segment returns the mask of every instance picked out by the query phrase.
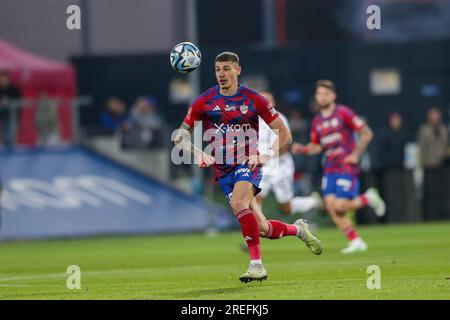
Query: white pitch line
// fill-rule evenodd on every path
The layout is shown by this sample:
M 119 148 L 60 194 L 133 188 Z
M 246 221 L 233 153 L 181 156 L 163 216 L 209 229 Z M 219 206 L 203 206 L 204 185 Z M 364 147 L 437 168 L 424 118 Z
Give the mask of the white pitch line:
M 105 275 L 141 273 L 161 273 L 187 271 L 200 270 L 223 269 L 229 270 L 231 265 L 204 265 L 202 266 L 183 266 L 159 268 L 133 269 L 104 270 L 90 271 L 85 271 L 81 270 L 81 274 L 89 276 L 101 275 Z M 14 276 L 4 277 L 0 278 L 0 281 L 10 281 L 33 280 L 57 278 L 65 278 L 69 275 L 63 272 L 59 273 L 54 273 L 35 275 Z M 298 261 L 287 263 L 289 262 L 270 263 L 271 266 L 283 265 L 281 266 L 293 265 L 298 266 L 311 264 L 311 261 Z M 342 261 L 338 262 L 334 262 L 333 266 L 359 263 L 354 261 Z M 330 264 L 324 261 L 323 263 L 314 262 L 315 265 L 320 264 Z M 387 262 L 391 260 L 386 260 L 382 262 Z M 376 261 L 379 263 L 383 261 Z
M 0 284 L 0 287 L 34 287 L 31 285 L 25 285 L 9 284 Z

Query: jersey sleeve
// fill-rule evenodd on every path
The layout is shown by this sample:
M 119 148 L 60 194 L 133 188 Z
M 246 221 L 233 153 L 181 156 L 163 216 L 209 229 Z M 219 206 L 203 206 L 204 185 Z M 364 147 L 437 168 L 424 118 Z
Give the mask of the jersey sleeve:
M 347 107 L 341 107 L 340 109 L 340 113 L 343 118 L 345 124 L 349 127 L 354 131 L 358 132 L 362 130 L 362 129 L 366 124 L 366 122 L 357 115 L 355 113 L 353 110 Z
M 267 99 L 260 95 L 259 94 L 255 100 L 255 104 L 258 115 L 268 124 L 269 124 L 277 118 L 279 117 L 279 115 L 273 105 L 271 105 Z
M 313 119 L 310 132 L 310 143 L 315 144 L 320 144 L 320 139 L 319 134 L 317 128 L 317 121 L 314 119 Z
M 193 127 L 196 121 L 200 121 L 202 120 L 203 112 L 203 99 L 199 98 L 193 102 L 188 111 L 186 116 L 183 121 L 188 125 L 191 127 Z

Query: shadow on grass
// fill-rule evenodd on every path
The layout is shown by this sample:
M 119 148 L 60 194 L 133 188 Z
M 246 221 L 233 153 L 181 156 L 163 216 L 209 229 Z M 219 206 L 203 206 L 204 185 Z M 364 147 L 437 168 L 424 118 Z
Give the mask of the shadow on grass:
M 246 285 L 231 287 L 227 288 L 205 289 L 200 289 L 181 292 L 173 293 L 169 293 L 159 294 L 157 295 L 163 296 L 175 298 L 175 299 L 180 298 L 186 299 L 199 297 L 204 296 L 215 296 L 219 297 L 223 294 L 237 294 L 241 292 L 246 289 Z

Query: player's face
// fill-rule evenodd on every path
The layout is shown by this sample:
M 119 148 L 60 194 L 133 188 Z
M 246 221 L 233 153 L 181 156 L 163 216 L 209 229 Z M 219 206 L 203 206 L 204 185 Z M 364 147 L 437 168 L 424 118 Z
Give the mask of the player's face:
M 215 72 L 217 81 L 221 89 L 227 90 L 233 87 L 233 86 L 237 86 L 238 81 L 238 77 L 241 72 L 241 67 L 237 63 L 225 61 L 226 62 L 216 62 L 215 67 Z
M 336 98 L 336 96 L 335 92 L 327 88 L 323 87 L 317 87 L 315 95 L 315 99 L 320 108 L 325 109 L 335 102 Z

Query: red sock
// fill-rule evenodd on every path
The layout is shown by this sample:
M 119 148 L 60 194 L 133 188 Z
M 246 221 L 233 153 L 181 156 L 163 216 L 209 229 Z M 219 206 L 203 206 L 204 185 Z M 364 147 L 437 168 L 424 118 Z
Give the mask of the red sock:
M 344 232 L 345 235 L 349 241 L 351 241 L 359 237 L 359 236 L 357 232 L 353 227 L 348 227 Z
M 241 226 L 242 233 L 245 241 L 246 241 L 250 254 L 251 260 L 257 260 L 261 259 L 260 247 L 260 243 L 259 226 L 256 218 L 253 212 L 249 209 L 245 209 L 238 212 L 237 216 L 236 216 Z
M 358 197 L 362 204 L 361 208 L 367 206 L 368 204 L 368 199 L 366 195 L 364 194 L 363 194 Z
M 266 237 L 270 239 L 278 239 L 285 236 L 296 236 L 297 234 L 297 227 L 293 225 L 287 224 L 284 223 L 276 220 L 268 220 L 269 229 L 268 233 Z

